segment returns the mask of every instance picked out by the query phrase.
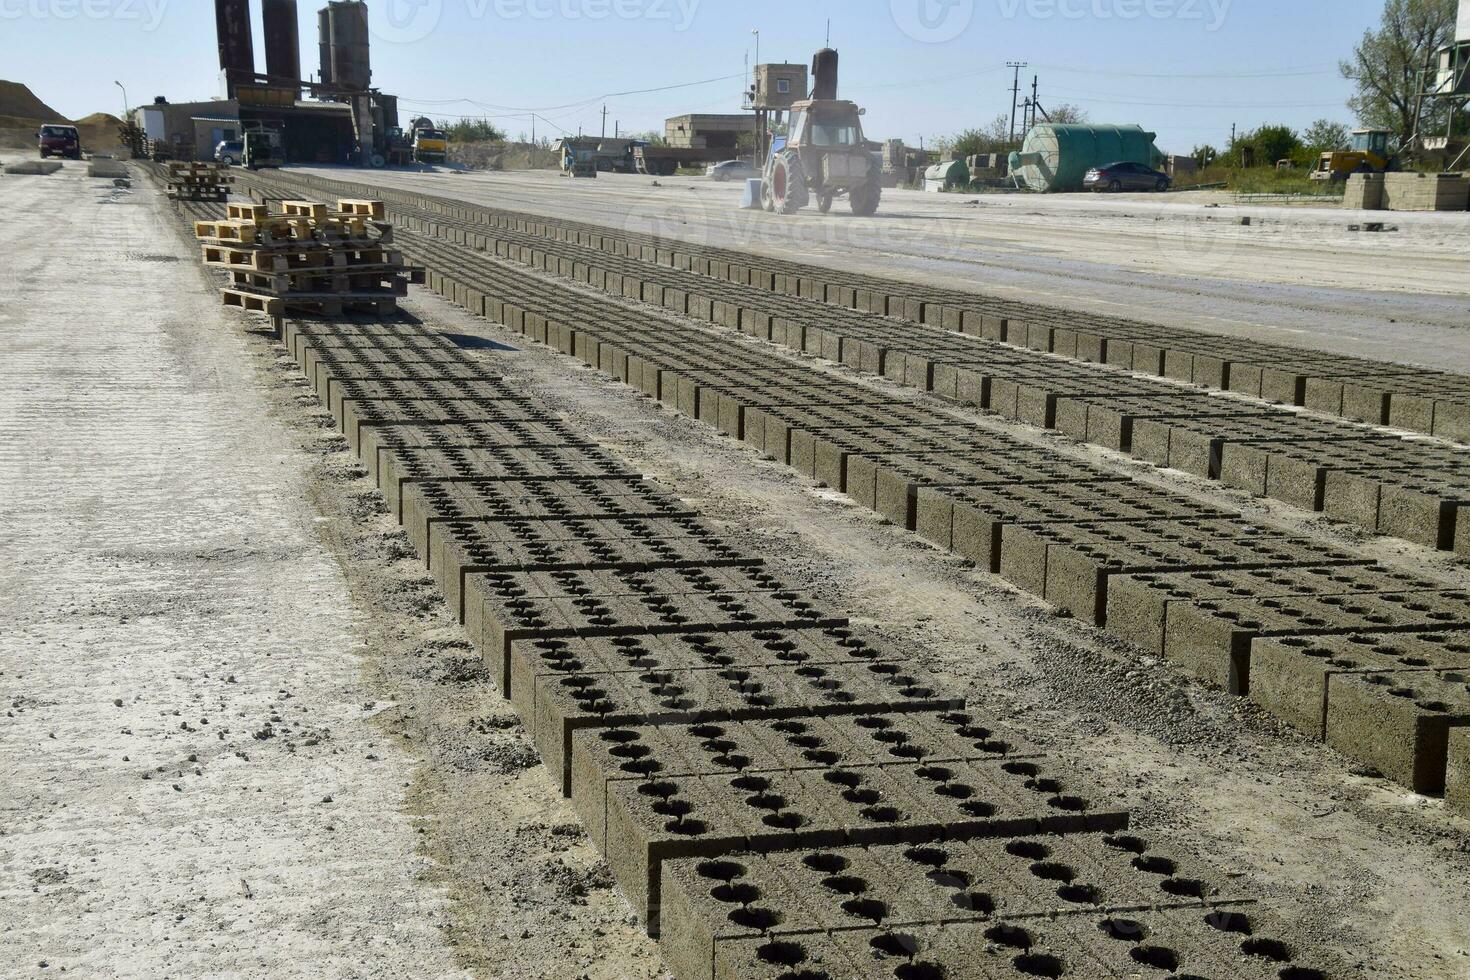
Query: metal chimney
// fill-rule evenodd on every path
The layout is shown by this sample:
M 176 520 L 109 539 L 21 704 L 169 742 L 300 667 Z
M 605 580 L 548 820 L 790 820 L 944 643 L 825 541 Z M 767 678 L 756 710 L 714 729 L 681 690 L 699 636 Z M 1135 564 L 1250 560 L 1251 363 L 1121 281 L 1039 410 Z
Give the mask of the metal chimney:
M 255 70 L 249 0 L 215 0 L 220 67 L 226 81 L 226 95 L 233 99 L 237 76 L 252 76 Z
M 812 100 L 836 100 L 838 88 L 838 71 L 839 57 L 836 49 L 824 48 L 815 54 L 812 65 Z
M 323 71 L 324 77 L 329 71 L 331 83 L 344 88 L 366 91 L 371 85 L 370 46 L 367 5 L 359 0 L 331 0 L 319 16 L 319 30 L 325 24 L 326 33 L 322 38 L 328 45 Z
M 333 81 L 331 45 L 331 23 L 330 12 L 328 8 L 322 8 L 318 13 L 319 55 L 319 79 L 321 83 L 331 85 Z
M 282 79 L 299 80 L 301 76 L 301 68 L 297 0 L 263 0 L 262 12 L 266 67 L 266 74 Z

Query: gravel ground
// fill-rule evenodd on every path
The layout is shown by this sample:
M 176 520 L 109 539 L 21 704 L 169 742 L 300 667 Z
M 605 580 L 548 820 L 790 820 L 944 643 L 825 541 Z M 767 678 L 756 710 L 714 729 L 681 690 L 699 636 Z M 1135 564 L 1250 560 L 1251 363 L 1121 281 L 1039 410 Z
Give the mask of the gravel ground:
M 31 977 L 62 969 L 88 976 L 375 977 L 658 977 L 663 969 L 606 872 L 375 493 L 278 346 L 219 309 L 157 196 L 90 183 L 72 166 L 56 177 L 0 179 L 0 247 L 11 260 L 0 276 L 1 491 L 13 505 L 0 512 L 0 608 L 12 626 L 0 643 L 0 687 L 7 705 L 0 751 L 9 792 L 0 807 L 1 976 Z M 740 446 L 545 348 L 483 354 L 837 608 L 913 648 L 918 659 L 1134 811 L 1137 827 L 1220 868 L 1278 912 L 1298 939 L 1330 948 L 1374 978 L 1460 978 L 1470 973 L 1470 827 L 1253 712 L 1129 651 Z M 1261 518 L 1463 581 L 1465 567 L 1410 547 L 1350 538 L 1329 525 L 1170 475 L 1151 477 L 1253 508 Z M 407 308 L 449 332 L 519 342 L 419 290 Z

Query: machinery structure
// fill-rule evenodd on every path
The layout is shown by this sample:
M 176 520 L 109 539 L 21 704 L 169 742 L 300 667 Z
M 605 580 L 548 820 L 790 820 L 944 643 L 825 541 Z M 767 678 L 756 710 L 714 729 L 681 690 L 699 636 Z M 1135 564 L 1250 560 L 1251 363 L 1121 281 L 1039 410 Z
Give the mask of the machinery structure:
M 1116 163 L 1138 163 L 1158 170 L 1164 162 L 1164 155 L 1155 144 L 1156 135 L 1136 125 L 1060 124 L 1047 122 L 1033 126 L 1027 133 L 1021 150 L 1010 154 L 1007 163 L 1009 176 L 1019 185 L 1038 192 L 1081 191 L 1088 170 Z
M 766 210 L 792 215 L 815 197 L 820 211 L 829 212 L 837 195 L 847 195 L 853 215 L 870 216 L 879 209 L 882 187 L 881 165 L 865 141 L 860 117 L 866 112 L 854 103 L 837 99 L 838 53 L 830 48 L 819 51 L 814 58 L 812 98 L 792 104 L 787 137 L 774 140 L 763 171 L 762 204 Z
M 319 81 L 302 78 L 297 0 L 261 0 L 266 72 L 256 72 L 250 29 L 251 0 L 215 0 L 222 87 L 227 98 L 237 103 L 240 133 L 272 133 L 282 162 L 334 163 L 383 166 L 391 162 L 406 162 L 414 156 L 411 136 L 406 141 L 398 126 L 397 98 L 370 87 L 372 78 L 367 4 L 359 0 L 331 0 L 318 13 L 320 60 Z
M 1389 150 L 1389 141 L 1393 134 L 1387 129 L 1364 129 L 1354 131 L 1348 148 L 1323 152 L 1316 166 L 1308 176 L 1314 180 L 1346 181 L 1351 174 L 1383 173 L 1397 169 L 1397 157 Z

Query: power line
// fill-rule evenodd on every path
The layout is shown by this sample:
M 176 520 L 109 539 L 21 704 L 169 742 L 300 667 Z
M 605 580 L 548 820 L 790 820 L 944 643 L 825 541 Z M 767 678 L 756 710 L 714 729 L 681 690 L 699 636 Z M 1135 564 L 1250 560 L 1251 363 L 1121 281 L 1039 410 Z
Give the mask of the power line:
M 1337 73 L 1337 65 L 1321 67 L 1300 67 L 1283 70 L 1266 70 L 1235 72 L 1193 73 L 1163 73 L 1127 72 L 1056 65 L 1037 65 L 1041 69 L 1066 73 L 1125 78 L 1179 79 L 1278 78 Z
M 696 81 L 642 89 L 603 93 L 581 101 L 557 105 L 536 107 L 510 106 L 491 103 L 483 103 L 467 98 L 461 98 L 445 100 L 417 100 L 400 96 L 400 100 L 426 105 L 449 105 L 457 103 L 467 103 L 509 112 L 546 112 L 567 109 L 579 109 L 606 99 L 628 96 L 663 92 L 700 86 L 744 77 L 743 73 L 728 75 Z

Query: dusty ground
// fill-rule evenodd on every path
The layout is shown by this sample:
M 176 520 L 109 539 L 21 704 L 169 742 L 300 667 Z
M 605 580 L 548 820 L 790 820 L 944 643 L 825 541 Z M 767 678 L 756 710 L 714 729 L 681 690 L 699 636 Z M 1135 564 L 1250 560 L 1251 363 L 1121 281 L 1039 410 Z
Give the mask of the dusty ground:
M 385 182 L 481 203 L 647 232 L 951 287 L 958 286 L 1010 298 L 1470 373 L 1470 281 L 1462 273 L 1470 251 L 1470 213 L 1388 213 L 1235 204 L 1228 194 L 1201 203 L 1168 195 L 940 195 L 886 190 L 882 210 L 872 219 L 854 219 L 841 203 L 825 218 L 812 208 L 787 218 L 737 210 L 740 188 L 696 178 L 659 178 L 612 174 L 575 182 L 551 172 L 413 174 L 338 170 L 336 176 Z M 1368 221 L 1387 223 L 1394 231 L 1374 234 L 1347 230 Z
M 13 259 L 0 280 L 0 399 L 3 418 L 0 606 L 12 628 L 0 642 L 0 688 L 8 705 L 0 751 L 9 792 L 0 807 L 0 925 L 7 950 L 0 976 L 37 976 L 64 967 L 81 975 L 335 977 L 656 977 L 662 969 L 533 753 L 354 463 L 277 347 L 218 310 L 156 196 L 95 188 L 73 166 L 52 178 L 0 178 L 0 250 Z M 1138 827 L 1227 870 L 1307 938 L 1336 949 L 1374 978 L 1462 978 L 1470 972 L 1470 826 L 1284 731 L 1240 701 L 1202 691 L 1159 662 L 1142 661 L 982 573 L 563 356 L 532 348 L 484 355 L 832 603 L 915 648 L 920 659 L 1133 810 Z M 1416 548 L 1353 539 L 1306 516 L 1180 480 L 1204 496 L 1227 497 L 1274 521 L 1463 583 L 1470 569 Z M 510 341 L 499 329 L 425 295 L 409 309 L 449 331 Z M 38 246 L 41 229 L 82 246 Z

